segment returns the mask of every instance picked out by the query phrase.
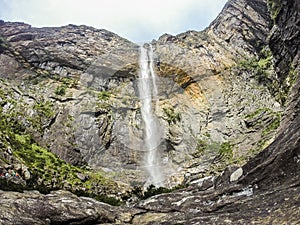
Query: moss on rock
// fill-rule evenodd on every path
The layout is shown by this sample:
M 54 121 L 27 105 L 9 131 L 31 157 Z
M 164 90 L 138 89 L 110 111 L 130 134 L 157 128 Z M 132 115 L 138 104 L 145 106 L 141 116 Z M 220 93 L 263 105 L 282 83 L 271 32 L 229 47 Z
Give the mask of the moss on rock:
M 80 195 L 93 197 L 99 200 L 112 204 L 118 204 L 121 202 L 114 197 L 118 192 L 118 185 L 114 182 L 104 177 L 101 172 L 92 171 L 83 167 L 77 167 L 69 164 L 59 158 L 58 156 L 37 144 L 31 134 L 27 133 L 24 125 L 20 122 L 18 113 L 14 110 L 8 111 L 4 111 L 2 106 L 10 102 L 9 94 L 0 89 L 0 112 L 1 116 L 0 123 L 0 128 L 1 154 L 9 149 L 11 149 L 13 159 L 7 159 L 4 157 L 1 161 L 12 165 L 15 162 L 20 162 L 28 167 L 30 174 L 30 179 L 26 180 L 26 184 L 18 189 L 14 188 L 14 190 L 25 189 L 33 189 L 38 190 L 43 193 L 47 193 L 53 190 L 60 189 L 64 189 Z M 54 112 L 52 109 L 52 103 L 48 101 L 35 104 L 34 107 L 41 119 L 46 117 L 50 118 L 54 116 Z M 14 105 L 12 104 L 12 109 Z
M 281 0 L 269 0 L 267 1 L 270 13 L 270 15 L 273 21 L 275 21 L 279 14 L 282 8 L 282 4 Z

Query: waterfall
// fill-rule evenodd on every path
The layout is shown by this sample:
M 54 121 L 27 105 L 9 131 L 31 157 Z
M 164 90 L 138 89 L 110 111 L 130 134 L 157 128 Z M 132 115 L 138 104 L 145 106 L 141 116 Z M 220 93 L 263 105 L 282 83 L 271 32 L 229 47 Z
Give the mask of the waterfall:
M 152 184 L 156 186 L 163 186 L 163 176 L 161 164 L 160 165 L 159 147 L 161 139 L 161 130 L 159 122 L 154 112 L 155 107 L 153 107 L 153 103 L 157 106 L 158 96 L 158 91 L 156 83 L 156 75 L 154 71 L 153 64 L 153 50 L 151 45 L 146 44 L 140 47 L 140 53 L 139 64 L 140 68 L 138 88 L 139 90 L 139 95 L 141 103 L 141 112 L 144 124 L 144 139 L 143 146 L 145 153 L 144 166 L 149 177 L 147 183 Z

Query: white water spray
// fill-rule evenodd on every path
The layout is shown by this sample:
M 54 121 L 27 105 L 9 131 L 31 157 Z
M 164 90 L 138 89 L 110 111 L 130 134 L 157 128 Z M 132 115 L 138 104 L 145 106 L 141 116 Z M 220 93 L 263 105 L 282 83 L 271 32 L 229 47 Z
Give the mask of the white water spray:
M 140 77 L 138 86 L 141 103 L 141 112 L 144 123 L 144 149 L 146 153 L 145 156 L 145 165 L 144 165 L 149 176 L 147 183 L 152 184 L 156 186 L 163 186 L 163 177 L 162 168 L 160 164 L 159 147 L 161 140 L 161 128 L 158 120 L 153 111 L 154 111 L 153 103 L 157 106 L 157 102 L 158 92 L 156 82 L 156 75 L 153 68 L 153 50 L 151 45 L 145 45 L 140 47 L 140 56 L 139 60 L 140 72 Z

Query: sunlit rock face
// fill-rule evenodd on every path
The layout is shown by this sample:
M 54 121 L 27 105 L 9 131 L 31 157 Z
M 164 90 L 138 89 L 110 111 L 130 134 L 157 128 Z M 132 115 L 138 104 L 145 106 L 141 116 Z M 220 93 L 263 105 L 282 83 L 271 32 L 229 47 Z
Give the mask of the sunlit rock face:
M 266 132 L 264 129 L 274 123 L 281 115 L 282 107 L 278 100 L 270 92 L 267 86 L 262 84 L 257 77 L 257 71 L 246 69 L 242 70 L 239 65 L 253 57 L 261 56 L 267 49 L 267 38 L 269 34 L 271 23 L 266 2 L 229 1 L 215 21 L 203 32 L 191 31 L 174 36 L 166 34 L 160 37 L 158 41 L 152 41 L 160 62 L 157 73 L 162 80 L 172 80 L 175 86 L 165 99 L 161 100 L 161 108 L 174 108 L 174 112 L 182 115 L 181 121 L 170 125 L 166 134 L 174 149 L 171 153 L 174 164 L 178 163 L 182 168 L 190 168 L 181 170 L 193 179 L 201 178 L 205 174 L 213 172 L 209 169 L 214 161 L 214 166 L 222 168 L 222 163 L 217 162 L 225 159 L 219 155 L 226 143 L 230 143 L 232 150 L 231 160 L 241 162 L 251 155 L 250 151 L 257 151 L 267 146 L 272 140 L 274 130 Z M 271 66 L 267 69 L 273 71 Z

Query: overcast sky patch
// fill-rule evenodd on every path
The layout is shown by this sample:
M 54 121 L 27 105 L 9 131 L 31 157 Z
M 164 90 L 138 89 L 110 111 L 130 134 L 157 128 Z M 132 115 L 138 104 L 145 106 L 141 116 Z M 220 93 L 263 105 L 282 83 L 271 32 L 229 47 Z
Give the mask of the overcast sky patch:
M 0 0 L 0 18 L 6 21 L 18 21 L 25 22 L 37 27 L 50 26 L 60 26 L 70 24 L 82 25 L 81 24 L 92 26 L 101 29 L 106 29 L 135 42 L 141 42 L 150 41 L 157 38 L 164 33 L 169 33 L 174 35 L 189 30 L 202 30 L 210 24 L 216 17 L 226 3 L 226 0 L 153 0 L 149 1 L 141 0 Z

